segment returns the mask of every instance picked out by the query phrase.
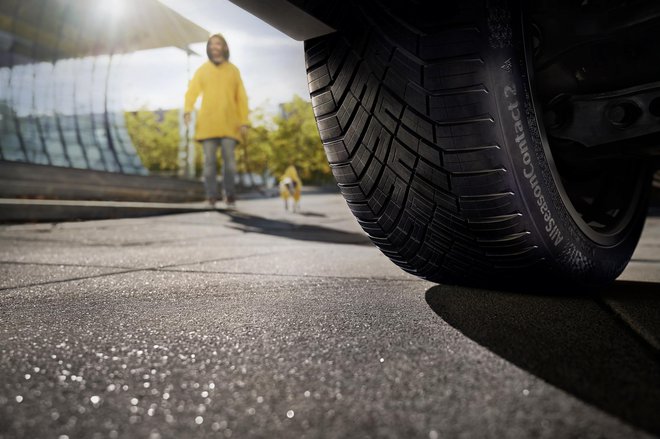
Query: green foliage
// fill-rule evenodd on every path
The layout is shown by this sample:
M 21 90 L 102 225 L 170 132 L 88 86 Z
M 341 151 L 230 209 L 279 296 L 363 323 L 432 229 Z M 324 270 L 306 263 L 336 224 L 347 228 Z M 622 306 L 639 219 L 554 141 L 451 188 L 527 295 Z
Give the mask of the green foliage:
M 126 113 L 126 124 L 129 135 L 144 166 L 151 171 L 169 172 L 175 172 L 178 168 L 179 122 L 178 110 L 169 110 L 164 112 L 162 121 L 158 121 L 158 113 L 146 110 Z
M 270 139 L 271 131 L 267 126 L 271 120 L 264 114 L 263 109 L 259 108 L 251 112 L 250 116 L 252 126 L 249 131 L 247 144 L 241 144 L 237 150 L 237 164 L 238 172 L 243 173 L 254 173 L 259 174 L 265 177 L 268 173 L 272 173 L 271 166 L 273 155 L 273 150 Z
M 301 178 L 305 182 L 319 183 L 331 181 L 332 175 L 326 159 L 310 103 L 295 95 L 293 100 L 281 105 L 282 114 L 272 119 L 276 127 L 271 133 L 269 138 L 273 152 L 273 156 L 270 167 L 275 176 L 281 175 L 288 166 L 292 164 L 296 167 Z
M 269 116 L 260 108 L 251 112 L 252 127 L 249 131 L 247 144 L 240 145 L 236 150 L 238 172 L 243 173 L 250 172 L 265 176 L 269 174 L 279 177 L 290 164 L 295 165 L 304 183 L 311 184 L 327 183 L 332 181 L 332 176 L 318 132 L 310 103 L 295 95 L 293 100 L 281 105 L 281 115 Z M 178 168 L 179 125 L 178 110 L 166 111 L 162 122 L 158 121 L 156 113 L 143 110 L 126 114 L 128 131 L 144 165 L 151 171 L 166 171 L 175 172 Z M 202 151 L 199 143 L 196 144 L 195 165 L 197 176 L 201 174 L 203 163 Z
M 252 128 L 249 135 L 247 149 L 249 171 L 263 175 L 267 172 L 277 177 L 283 174 L 286 168 L 292 164 L 296 167 L 301 178 L 305 183 L 318 184 L 332 182 L 332 174 L 326 159 L 310 103 L 295 95 L 293 100 L 280 105 L 281 113 L 274 117 L 268 117 L 260 108 L 251 113 Z M 246 170 L 244 152 L 242 150 L 238 162 L 241 173 Z

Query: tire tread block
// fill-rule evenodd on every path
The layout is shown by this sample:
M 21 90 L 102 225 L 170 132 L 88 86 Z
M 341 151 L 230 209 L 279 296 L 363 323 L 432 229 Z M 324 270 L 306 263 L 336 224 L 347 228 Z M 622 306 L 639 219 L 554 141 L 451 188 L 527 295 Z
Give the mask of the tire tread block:
M 495 102 L 486 87 L 488 76 L 480 50 L 481 35 L 478 25 L 462 20 L 473 12 L 474 2 L 467 2 L 467 6 L 451 6 L 453 17 L 436 18 L 419 29 L 420 21 L 406 21 L 406 14 L 396 18 L 387 12 L 377 12 L 364 22 L 359 35 L 358 31 L 346 38 L 335 35 L 314 40 L 307 51 L 308 76 L 314 111 L 327 155 L 341 192 L 360 225 L 384 254 L 406 271 L 431 280 L 469 278 L 477 275 L 490 276 L 527 262 L 534 251 L 514 205 L 514 196 L 495 133 Z

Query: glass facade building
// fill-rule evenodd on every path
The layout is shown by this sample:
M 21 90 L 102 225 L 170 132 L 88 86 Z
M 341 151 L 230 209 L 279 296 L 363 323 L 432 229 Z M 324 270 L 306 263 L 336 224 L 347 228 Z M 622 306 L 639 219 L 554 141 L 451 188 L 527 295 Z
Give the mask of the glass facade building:
M 169 9 L 156 0 L 101 2 L 94 0 L 3 0 L 0 4 L 0 160 L 132 174 L 146 174 L 127 131 L 123 109 L 118 99 L 118 84 L 113 70 L 127 53 L 138 50 L 172 46 L 187 50 L 188 44 L 206 40 L 208 32 Z M 121 14 L 112 13 L 122 6 Z
M 0 76 L 3 86 L 0 90 L 0 159 L 38 164 L 134 174 L 146 174 L 145 170 L 138 157 L 126 130 L 124 114 L 119 105 L 112 101 L 111 72 L 112 59 L 108 57 L 90 57 L 82 59 L 59 60 L 53 63 L 39 63 L 0 67 Z

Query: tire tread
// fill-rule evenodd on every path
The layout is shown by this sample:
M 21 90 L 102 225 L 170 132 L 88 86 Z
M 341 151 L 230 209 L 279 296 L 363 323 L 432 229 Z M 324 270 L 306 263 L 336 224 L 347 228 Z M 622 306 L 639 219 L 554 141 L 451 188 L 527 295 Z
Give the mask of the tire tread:
M 509 178 L 499 140 L 484 127 L 496 125 L 493 99 L 487 87 L 486 63 L 480 52 L 481 24 L 466 22 L 473 10 L 457 7 L 453 18 L 445 15 L 442 26 L 419 26 L 415 21 L 393 15 L 385 10 L 364 19 L 362 34 L 337 33 L 306 42 L 306 62 L 312 104 L 331 169 L 350 209 L 373 242 L 396 264 L 408 272 L 433 281 L 465 280 L 476 276 L 503 277 L 512 270 L 541 261 L 513 201 L 515 193 Z

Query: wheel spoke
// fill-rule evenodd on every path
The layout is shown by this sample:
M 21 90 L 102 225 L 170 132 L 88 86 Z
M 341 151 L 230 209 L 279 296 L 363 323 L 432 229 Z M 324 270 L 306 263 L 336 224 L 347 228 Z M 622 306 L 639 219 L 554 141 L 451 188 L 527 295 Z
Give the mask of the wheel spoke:
M 660 81 L 628 89 L 611 92 L 583 95 L 565 95 L 548 105 L 545 114 L 546 124 L 549 135 L 556 138 L 571 140 L 589 148 L 607 145 L 611 143 L 634 139 L 660 133 L 660 116 L 656 109 L 660 102 Z M 652 149 L 646 148 L 645 142 L 630 142 L 629 146 L 642 149 L 651 154 L 654 149 L 660 155 L 660 144 L 650 140 Z
M 595 233 L 595 239 L 617 230 L 623 230 L 633 217 L 630 213 L 640 201 L 640 182 L 647 175 L 646 171 L 660 155 L 660 63 L 656 42 L 660 40 L 660 2 L 639 0 L 632 6 L 630 2 L 600 1 L 561 3 L 541 0 L 527 7 L 529 51 L 533 58 L 535 92 L 542 111 L 541 121 L 565 199 L 576 210 L 576 220 Z

